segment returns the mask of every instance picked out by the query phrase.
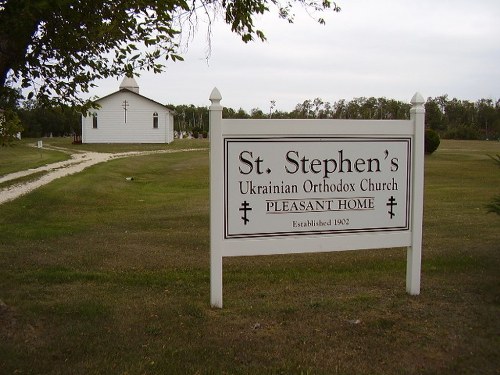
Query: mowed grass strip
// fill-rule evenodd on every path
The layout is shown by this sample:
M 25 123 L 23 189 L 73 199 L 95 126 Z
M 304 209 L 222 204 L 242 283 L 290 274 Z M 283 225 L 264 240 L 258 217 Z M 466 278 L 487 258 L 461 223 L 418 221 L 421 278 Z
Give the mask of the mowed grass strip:
M 386 249 L 333 253 L 231 258 L 224 259 L 224 310 L 209 307 L 209 250 L 208 151 L 200 151 L 127 158 L 96 165 L 76 175 L 62 178 L 21 198 L 1 206 L 0 227 L 0 337 L 0 373 L 86 374 L 246 373 L 322 374 L 495 374 L 500 366 L 498 354 L 499 310 L 500 218 L 486 213 L 485 204 L 499 191 L 500 172 L 488 155 L 500 151 L 498 142 L 443 142 L 436 153 L 426 159 L 426 177 L 422 290 L 421 296 L 408 296 L 405 291 L 406 249 Z
M 0 182 L 0 189 L 8 189 L 12 188 L 16 185 L 20 185 L 34 181 L 39 179 L 43 176 L 49 172 L 46 171 L 42 171 L 38 172 L 35 172 L 25 176 L 9 180 L 4 182 Z

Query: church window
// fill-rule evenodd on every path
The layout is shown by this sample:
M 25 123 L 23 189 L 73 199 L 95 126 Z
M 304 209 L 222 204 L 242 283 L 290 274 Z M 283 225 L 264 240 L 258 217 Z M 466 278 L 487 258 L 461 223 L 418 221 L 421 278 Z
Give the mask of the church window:
M 158 114 L 159 113 L 155 112 L 153 114 L 153 128 L 157 129 L 158 127 Z
M 96 129 L 98 128 L 98 120 L 97 113 L 93 113 L 92 118 L 93 116 L 93 128 Z

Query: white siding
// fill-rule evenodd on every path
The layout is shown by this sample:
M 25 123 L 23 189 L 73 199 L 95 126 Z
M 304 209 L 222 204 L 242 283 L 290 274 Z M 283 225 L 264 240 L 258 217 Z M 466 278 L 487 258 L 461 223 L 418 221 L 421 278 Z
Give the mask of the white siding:
M 123 90 L 103 98 L 97 102 L 102 107 L 96 110 L 91 110 L 91 114 L 82 118 L 82 143 L 169 143 L 173 141 L 173 115 L 167 108 L 155 102 L 126 90 Z M 158 128 L 153 128 L 153 113 L 158 112 Z M 93 120 L 92 113 L 97 113 L 97 129 L 93 129 Z M 127 111 L 127 120 L 125 123 L 125 112 L 123 108 L 123 104 L 126 99 L 128 104 Z

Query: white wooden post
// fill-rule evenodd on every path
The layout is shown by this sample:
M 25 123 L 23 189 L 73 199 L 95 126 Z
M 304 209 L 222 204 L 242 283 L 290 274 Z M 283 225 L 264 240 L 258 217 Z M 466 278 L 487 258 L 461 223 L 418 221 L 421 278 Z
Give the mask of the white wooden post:
M 210 219 L 210 254 L 211 268 L 210 275 L 211 297 L 211 307 L 222 308 L 223 303 L 222 278 L 222 244 L 223 222 L 223 183 L 224 179 L 222 167 L 223 163 L 222 126 L 222 111 L 223 107 L 219 104 L 222 98 L 220 93 L 217 88 L 214 88 L 210 96 L 211 104 L 209 108 L 210 160 Z
M 411 100 L 412 107 L 410 111 L 410 118 L 413 122 L 414 128 L 413 176 L 411 227 L 412 233 L 411 245 L 407 249 L 407 260 L 406 289 L 408 294 L 413 295 L 420 295 L 421 267 L 422 239 L 423 206 L 424 172 L 424 150 L 425 128 L 425 115 L 424 100 L 420 93 L 416 93 Z

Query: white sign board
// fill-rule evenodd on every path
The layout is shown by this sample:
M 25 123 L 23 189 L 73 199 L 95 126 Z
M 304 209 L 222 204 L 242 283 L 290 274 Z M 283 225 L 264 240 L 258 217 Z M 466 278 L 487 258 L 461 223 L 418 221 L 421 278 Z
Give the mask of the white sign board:
M 410 160 L 411 138 L 353 137 L 349 138 L 331 137 L 287 138 L 268 137 L 264 138 L 224 138 L 224 238 L 261 238 L 281 236 L 375 232 L 409 230 L 411 165 Z
M 373 121 L 345 120 L 223 120 L 220 94 L 215 88 L 211 95 L 210 120 L 211 154 L 211 305 L 222 308 L 222 257 L 236 256 L 347 250 L 408 246 L 407 289 L 410 294 L 419 294 L 423 189 L 423 145 L 424 115 L 421 97 L 415 94 L 410 120 Z

